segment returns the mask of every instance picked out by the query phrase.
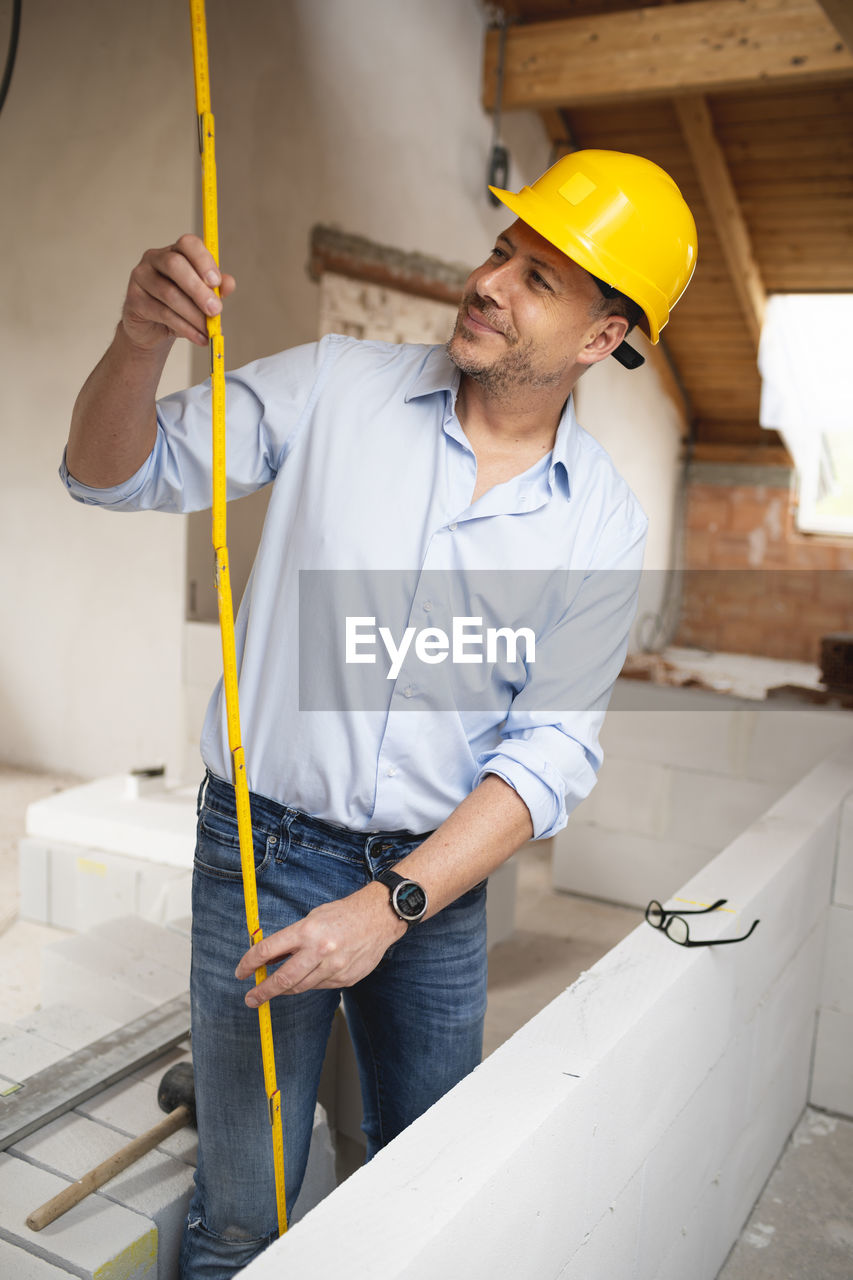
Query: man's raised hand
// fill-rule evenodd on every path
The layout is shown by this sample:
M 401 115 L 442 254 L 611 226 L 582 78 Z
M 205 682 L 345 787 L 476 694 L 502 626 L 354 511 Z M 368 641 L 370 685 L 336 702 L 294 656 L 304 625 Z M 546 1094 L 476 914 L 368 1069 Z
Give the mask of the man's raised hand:
M 164 344 L 171 344 L 175 337 L 182 337 L 200 346 L 207 345 L 206 317 L 218 314 L 223 305 L 215 290 L 219 286 L 221 298 L 227 298 L 237 286 L 234 277 L 219 270 L 214 259 L 198 235 L 183 234 L 173 245 L 146 251 L 138 265 L 132 271 L 123 308 L 121 324 L 128 340 L 140 350 L 153 351 Z

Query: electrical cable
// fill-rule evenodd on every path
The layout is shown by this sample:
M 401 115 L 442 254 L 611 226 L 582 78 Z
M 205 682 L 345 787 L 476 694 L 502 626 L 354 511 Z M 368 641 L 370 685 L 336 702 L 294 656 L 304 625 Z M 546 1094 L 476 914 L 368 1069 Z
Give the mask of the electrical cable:
M 16 60 L 20 28 L 22 4 L 22 0 L 13 0 L 13 8 L 11 26 L 5 66 L 2 79 L 0 83 L 0 111 L 2 111 L 9 89 Z
M 492 186 L 505 188 L 508 181 L 510 159 L 508 149 L 500 143 L 500 133 L 507 26 L 506 14 L 502 12 L 498 20 L 500 33 L 499 43 L 495 104 L 493 112 L 493 128 L 487 182 L 487 196 L 493 207 L 499 207 L 501 202 L 488 188 Z

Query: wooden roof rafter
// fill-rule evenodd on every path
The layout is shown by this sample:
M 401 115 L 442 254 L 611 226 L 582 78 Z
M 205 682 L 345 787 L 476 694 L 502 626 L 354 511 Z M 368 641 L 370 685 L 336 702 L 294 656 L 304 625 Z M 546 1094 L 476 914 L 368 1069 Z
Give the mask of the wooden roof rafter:
M 765 316 L 767 297 L 760 270 L 755 258 L 750 237 L 724 155 L 716 136 L 708 103 L 703 95 L 674 98 L 674 106 L 700 182 L 728 268 L 732 284 L 757 352 Z
M 507 30 L 502 101 L 503 109 L 565 107 L 575 104 L 726 91 L 754 87 L 758 81 L 766 85 L 853 78 L 853 54 L 824 8 L 835 0 L 692 0 L 692 2 L 510 26 Z M 499 31 L 487 32 L 483 104 L 491 111 L 495 102 Z
M 768 293 L 853 291 L 853 0 L 503 0 L 509 21 L 501 106 L 538 111 L 550 141 L 552 160 L 578 148 L 608 148 L 645 154 L 673 175 L 695 212 L 700 234 L 700 269 L 666 336 L 668 350 L 693 406 L 696 448 L 708 451 L 708 460 L 767 463 L 775 450 L 780 464 L 788 457 L 776 434 L 759 428 L 760 377 L 755 356 Z M 490 107 L 496 78 L 491 35 L 486 36 L 483 101 Z
M 821 7 L 850 51 L 853 51 L 853 8 L 848 0 L 819 0 Z

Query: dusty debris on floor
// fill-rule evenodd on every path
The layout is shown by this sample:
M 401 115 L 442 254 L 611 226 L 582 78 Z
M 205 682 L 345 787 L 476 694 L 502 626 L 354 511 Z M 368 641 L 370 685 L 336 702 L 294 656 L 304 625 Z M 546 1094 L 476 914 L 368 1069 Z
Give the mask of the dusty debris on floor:
M 849 1280 L 853 1273 L 853 1122 L 807 1107 L 717 1280 Z

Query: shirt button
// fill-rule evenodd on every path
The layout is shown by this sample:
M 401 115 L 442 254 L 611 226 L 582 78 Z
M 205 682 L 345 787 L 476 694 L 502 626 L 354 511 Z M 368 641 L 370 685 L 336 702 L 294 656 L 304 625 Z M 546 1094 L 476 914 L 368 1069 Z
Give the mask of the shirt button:
M 449 524 L 448 528 L 450 532 L 456 531 L 457 527 L 458 527 L 457 522 L 452 522 L 454 523 Z
M 405 688 L 403 692 L 405 698 L 411 698 L 415 692 L 414 687 L 410 685 Z
M 390 778 L 396 776 L 396 769 L 392 767 L 387 770 L 386 776 Z
M 433 606 L 431 601 L 425 601 L 423 605 L 424 611 L 429 612 L 432 610 Z

